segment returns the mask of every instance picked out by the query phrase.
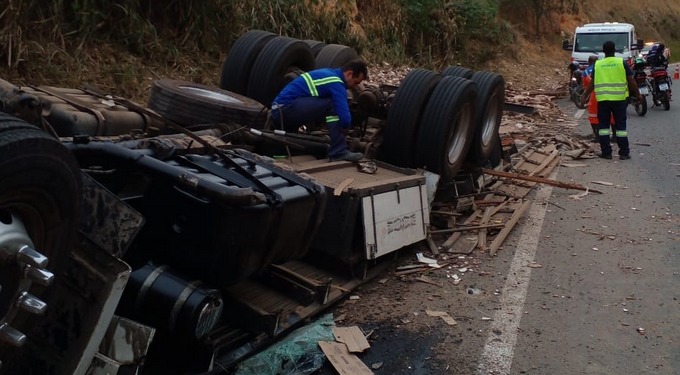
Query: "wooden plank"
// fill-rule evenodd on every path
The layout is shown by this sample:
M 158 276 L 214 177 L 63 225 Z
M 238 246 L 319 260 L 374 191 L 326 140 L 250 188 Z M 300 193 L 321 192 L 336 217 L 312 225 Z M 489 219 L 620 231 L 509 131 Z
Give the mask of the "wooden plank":
M 402 182 L 418 180 L 423 176 L 411 175 L 409 176 L 403 176 L 377 181 L 370 182 L 362 184 L 357 185 L 352 187 L 351 190 L 359 190 L 382 186 L 391 184 L 394 185 Z
M 332 331 L 336 340 L 337 341 L 346 345 L 349 352 L 353 353 L 362 352 L 370 348 L 370 344 L 369 344 L 360 328 L 357 326 L 353 326 L 349 327 L 333 327 Z
M 478 246 L 482 251 L 486 251 L 486 242 L 487 228 L 482 228 L 478 233 Z M 488 224 L 489 220 L 494 209 L 493 207 L 487 207 L 485 210 L 480 223 L 483 226 Z
M 455 232 L 444 242 L 445 243 L 441 246 L 448 251 L 461 235 L 461 232 Z M 480 210 L 475 210 L 463 223 L 464 225 L 468 225 L 478 218 L 476 217 L 478 216 L 483 212 Z
M 319 341 L 318 343 L 321 349 L 335 369 L 340 375 L 373 375 L 374 373 L 357 357 L 349 352 L 346 345 L 342 343 L 323 341 Z
M 493 241 L 489 247 L 490 255 L 493 256 L 495 255 L 498 249 L 509 234 L 512 230 L 517 222 L 521 217 L 526 209 L 529 207 L 531 202 L 527 200 L 514 212 L 510 220 Z
M 430 250 L 433 254 L 434 255 L 439 255 L 439 252 L 437 246 L 434 242 L 429 234 L 428 234 L 426 238 L 426 241 Z
M 444 229 L 438 230 L 430 230 L 429 233 L 432 234 L 437 234 L 450 233 L 470 231 L 476 230 L 487 229 L 499 228 L 504 227 L 504 224 L 486 224 L 488 225 L 468 226 L 459 226 L 455 228 Z
M 309 165 L 296 168 L 296 171 L 301 172 L 312 173 L 317 172 L 337 169 L 346 167 L 352 163 L 345 161 L 341 161 L 327 162 L 327 161 L 322 164 L 318 165 Z
M 539 177 L 543 177 L 547 178 L 558 165 L 563 165 L 561 162 L 561 158 L 555 158 L 546 168 L 536 175 Z
M 345 188 L 351 184 L 354 180 L 353 178 L 347 178 L 334 189 L 333 195 L 336 196 L 340 196 Z
M 559 155 L 559 151 L 558 150 L 554 150 L 549 156 L 545 158 L 541 164 L 535 168 L 535 170 L 530 173 L 531 176 L 535 175 L 542 171 L 544 169 Z
M 602 194 L 602 192 L 596 190 L 590 189 L 578 184 L 567 183 L 542 177 L 522 175 L 522 174 L 493 170 L 485 168 L 482 169 L 484 173 L 497 176 L 502 177 L 521 180 L 528 181 L 545 184 L 562 188 L 569 189 L 573 189 L 585 191 L 586 190 L 593 192 Z

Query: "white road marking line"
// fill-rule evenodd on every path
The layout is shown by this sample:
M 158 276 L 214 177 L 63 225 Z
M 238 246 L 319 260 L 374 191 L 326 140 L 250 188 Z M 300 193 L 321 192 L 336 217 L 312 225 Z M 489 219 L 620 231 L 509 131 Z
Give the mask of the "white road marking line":
M 547 202 L 554 188 L 544 185 L 537 193 L 528 216 L 530 220 L 525 222 L 502 292 L 500 300 L 500 310 L 497 310 L 490 328 L 489 333 L 477 370 L 477 374 L 491 374 L 498 375 L 510 373 L 519 328 L 531 275 L 532 268 L 526 266 L 534 260 L 548 204 L 540 204 L 536 202 Z M 549 178 L 555 179 L 557 173 L 554 171 Z
M 574 116 L 575 119 L 580 119 L 585 112 L 585 109 L 580 109 L 578 110 L 577 110 Z

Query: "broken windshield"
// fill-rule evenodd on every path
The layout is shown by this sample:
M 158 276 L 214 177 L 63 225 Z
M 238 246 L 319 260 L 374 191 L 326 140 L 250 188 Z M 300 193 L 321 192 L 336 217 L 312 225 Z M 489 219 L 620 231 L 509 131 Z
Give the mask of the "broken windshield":
M 628 50 L 629 43 L 628 38 L 629 34 L 624 32 L 625 33 L 594 33 L 576 34 L 574 49 L 574 52 L 590 52 L 595 53 L 602 52 L 602 47 L 605 41 L 614 41 L 616 48 L 616 52 L 621 53 Z

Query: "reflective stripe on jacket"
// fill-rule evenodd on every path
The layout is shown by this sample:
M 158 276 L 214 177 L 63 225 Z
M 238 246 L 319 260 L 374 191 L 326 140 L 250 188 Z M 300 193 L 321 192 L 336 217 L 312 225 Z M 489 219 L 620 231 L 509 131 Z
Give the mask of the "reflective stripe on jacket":
M 333 116 L 327 118 L 327 122 L 339 122 L 342 127 L 346 128 L 351 125 L 351 116 L 349 108 L 347 93 L 347 87 L 342 70 L 341 68 L 334 69 L 326 68 L 322 68 L 305 73 L 290 82 L 279 94 L 274 100 L 277 105 L 284 106 L 291 103 L 296 99 L 302 97 L 310 97 L 331 98 L 334 110 L 337 117 Z
M 598 60 L 595 64 L 594 75 L 594 89 L 598 101 L 624 101 L 629 95 L 627 81 L 626 72 L 622 58 L 612 57 L 608 57 L 602 60 Z

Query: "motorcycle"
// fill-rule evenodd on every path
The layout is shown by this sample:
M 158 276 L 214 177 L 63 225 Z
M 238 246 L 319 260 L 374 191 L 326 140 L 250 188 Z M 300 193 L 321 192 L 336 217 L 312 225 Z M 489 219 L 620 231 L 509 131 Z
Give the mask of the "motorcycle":
M 569 92 L 570 100 L 575 104 L 577 108 L 582 109 L 586 107 L 582 102 L 583 92 L 584 94 L 585 89 L 583 86 L 583 82 L 582 78 L 583 72 L 580 67 L 578 63 L 573 63 L 569 65 L 569 70 L 572 71 L 569 86 Z
M 633 76 L 638 86 L 639 91 L 642 97 L 642 101 L 638 101 L 636 97 L 632 96 L 629 97 L 629 104 L 634 107 L 636 113 L 640 116 L 644 116 L 647 112 L 648 105 L 647 104 L 647 97 L 650 92 L 650 87 L 648 83 L 648 78 L 644 61 L 640 62 L 636 62 L 633 66 L 634 72 Z
M 655 106 L 659 106 L 663 105 L 664 110 L 670 110 L 670 92 L 671 80 L 665 67 L 653 67 L 651 73 L 651 77 L 646 78 L 651 91 L 653 104 Z

